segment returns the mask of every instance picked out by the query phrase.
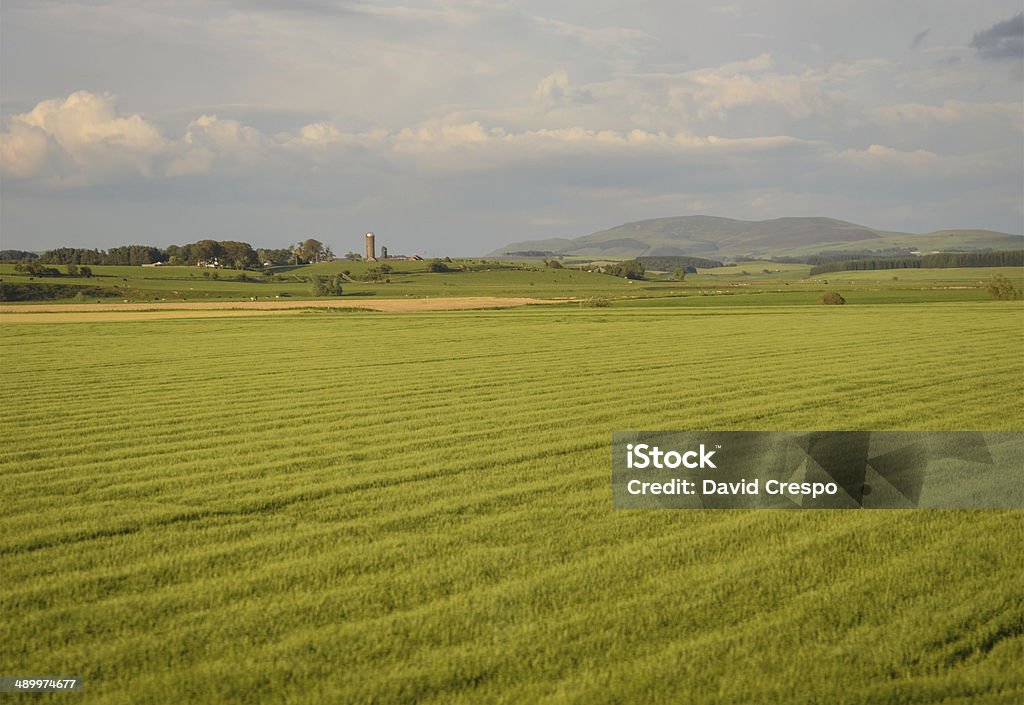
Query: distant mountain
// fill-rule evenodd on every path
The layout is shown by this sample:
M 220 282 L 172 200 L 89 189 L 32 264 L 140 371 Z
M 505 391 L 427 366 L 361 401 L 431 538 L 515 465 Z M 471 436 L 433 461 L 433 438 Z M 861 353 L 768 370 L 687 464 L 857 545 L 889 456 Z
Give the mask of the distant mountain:
M 502 256 L 511 253 L 550 253 L 569 256 L 620 258 L 647 256 L 684 255 L 717 258 L 757 257 L 814 254 L 824 251 L 880 251 L 895 248 L 918 249 L 924 252 L 956 250 L 1003 250 L 1024 248 L 1024 236 L 984 230 L 945 230 L 923 234 L 884 231 L 836 219 L 817 217 L 792 217 L 761 221 L 747 221 L 711 216 L 698 215 L 653 219 L 629 223 L 573 239 L 558 238 L 511 243 L 492 252 L 488 256 Z

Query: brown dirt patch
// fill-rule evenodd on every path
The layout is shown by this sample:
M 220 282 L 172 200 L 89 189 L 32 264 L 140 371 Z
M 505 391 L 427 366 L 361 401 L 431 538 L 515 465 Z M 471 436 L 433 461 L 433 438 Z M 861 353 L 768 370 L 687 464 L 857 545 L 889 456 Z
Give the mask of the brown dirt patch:
M 210 302 L 111 303 L 89 304 L 46 304 L 0 305 L 0 323 L 33 322 L 79 322 L 121 320 L 149 320 L 179 318 L 220 317 L 264 315 L 270 313 L 294 313 L 311 308 L 355 308 L 386 312 L 408 312 L 508 308 L 531 304 L 565 303 L 563 301 L 519 297 L 469 297 L 360 300 L 346 297 L 338 300 Z

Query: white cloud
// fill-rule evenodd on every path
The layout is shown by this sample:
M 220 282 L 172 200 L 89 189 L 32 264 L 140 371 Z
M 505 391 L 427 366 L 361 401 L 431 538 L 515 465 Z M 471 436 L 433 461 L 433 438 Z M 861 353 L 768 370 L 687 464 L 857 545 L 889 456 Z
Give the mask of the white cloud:
M 534 25 L 548 33 L 565 38 L 570 38 L 583 44 L 598 48 L 625 51 L 633 50 L 636 45 L 654 39 L 647 32 L 631 28 L 617 27 L 611 27 L 593 28 L 541 16 L 535 16 L 530 18 Z
M 954 100 L 946 100 L 940 105 L 931 105 L 911 103 L 883 106 L 866 111 L 867 118 L 874 123 L 885 126 L 902 126 L 923 127 L 939 124 L 970 123 L 976 125 L 980 122 L 995 121 L 1015 126 L 1019 129 L 1024 128 L 1024 107 L 1019 103 L 1001 102 L 983 103 Z
M 555 103 L 563 102 L 569 95 L 568 73 L 564 70 L 560 70 L 547 76 L 539 82 L 534 94 L 535 98 L 541 101 Z
M 29 178 L 45 171 L 48 181 L 56 185 L 80 185 L 108 175 L 131 173 L 144 176 L 152 176 L 153 160 L 169 146 L 158 128 L 137 114 L 124 116 L 117 114 L 115 98 L 108 94 L 98 95 L 80 90 L 63 99 L 41 101 L 31 112 L 11 116 L 7 121 L 7 128 L 3 135 L 3 166 L 5 175 L 17 178 Z
M 4 176 L 17 179 L 29 178 L 43 169 L 49 153 L 58 146 L 51 144 L 51 137 L 45 130 L 22 121 L 12 120 L 6 132 L 0 133 L 0 167 Z
M 181 146 L 190 151 L 201 150 L 214 154 L 237 165 L 250 166 L 259 161 L 273 146 L 273 141 L 256 129 L 243 125 L 237 120 L 223 120 L 215 116 L 203 115 L 190 123 L 184 136 L 181 141 Z
M 836 154 L 836 164 L 840 169 L 832 178 L 841 178 L 844 174 L 869 177 L 876 180 L 879 185 L 907 186 L 911 183 L 929 184 L 934 188 L 942 188 L 944 184 L 954 183 L 974 186 L 981 179 L 1011 180 L 1015 174 L 1019 180 L 1019 159 L 1008 155 L 1003 151 L 983 152 L 961 155 L 940 154 L 926 149 L 903 150 L 880 144 L 871 144 L 865 149 L 846 149 Z
M 723 118 L 730 110 L 757 105 L 776 105 L 798 119 L 825 112 L 833 101 L 825 89 L 825 77 L 819 73 L 783 74 L 771 71 L 774 65 L 770 54 L 763 54 L 748 61 L 728 64 L 717 68 L 691 72 L 685 75 L 686 84 L 682 87 L 682 93 L 692 102 L 696 115 L 701 119 L 712 117 Z
M 873 144 L 863 150 L 849 149 L 842 152 L 840 156 L 843 161 L 855 167 L 867 170 L 879 171 L 893 167 L 898 167 L 919 172 L 935 168 L 941 160 L 938 154 L 925 150 L 902 151 L 883 145 Z

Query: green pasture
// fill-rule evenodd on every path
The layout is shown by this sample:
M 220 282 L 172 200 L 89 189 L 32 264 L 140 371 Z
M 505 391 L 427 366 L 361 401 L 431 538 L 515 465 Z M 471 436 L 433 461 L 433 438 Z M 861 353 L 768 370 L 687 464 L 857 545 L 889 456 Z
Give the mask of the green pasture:
M 426 272 L 428 262 L 402 261 L 391 263 L 395 270 L 380 281 L 359 281 L 374 263 L 339 261 L 305 266 L 275 268 L 269 277 L 261 273 L 184 267 L 92 267 L 94 277 L 33 278 L 31 283 L 83 285 L 117 290 L 117 297 L 99 297 L 85 301 L 226 301 L 311 298 L 309 276 L 333 277 L 346 270 L 356 282 L 345 282 L 341 303 L 347 296 L 393 298 L 484 296 L 584 299 L 595 297 L 614 299 L 681 297 L 710 297 L 755 293 L 763 296 L 758 301 L 774 304 L 816 303 L 825 290 L 839 290 L 850 303 L 908 303 L 916 301 L 975 301 L 989 298 L 984 286 L 995 274 L 1004 274 L 1024 289 L 1024 267 L 890 270 L 833 273 L 809 277 L 810 266 L 757 261 L 688 274 L 682 282 L 673 280 L 668 273 L 651 272 L 645 280 L 636 281 L 573 268 L 551 269 L 540 263 L 528 264 L 458 259 L 447 266 L 467 269 L 443 273 Z M 29 284 L 29 277 L 14 274 L 13 265 L 0 265 L 0 282 Z M 241 275 L 252 281 L 238 281 Z
M 0 331 L 2 390 L 0 413 L 0 600 L 5 618 L 0 660 L 5 674 L 82 676 L 86 690 L 51 698 L 86 704 L 205 703 L 1016 703 L 1024 699 L 1023 513 L 1019 511 L 614 511 L 610 503 L 610 440 L 614 429 L 1021 429 L 1024 409 L 1024 307 L 1018 302 L 931 303 L 924 305 L 634 307 L 623 300 L 606 309 L 532 307 L 513 311 L 344 315 L 323 313 L 194 320 L 8 324 Z

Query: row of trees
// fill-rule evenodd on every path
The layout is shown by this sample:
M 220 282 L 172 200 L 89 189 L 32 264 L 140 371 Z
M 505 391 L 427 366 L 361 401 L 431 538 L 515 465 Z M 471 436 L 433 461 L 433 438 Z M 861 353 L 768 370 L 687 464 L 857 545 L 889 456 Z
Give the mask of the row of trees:
M 6 302 L 23 301 L 37 301 L 67 299 L 74 298 L 80 300 L 108 297 L 117 297 L 123 295 L 121 290 L 115 288 L 95 286 L 84 286 L 72 284 L 30 283 L 16 283 L 0 282 L 0 301 Z
M 14 271 L 32 276 L 47 277 L 56 277 L 65 276 L 58 269 L 48 266 L 37 260 L 29 260 L 15 263 Z M 92 271 L 90 267 L 86 266 L 80 266 L 73 263 L 69 263 L 65 265 L 65 275 L 72 277 L 83 277 L 87 278 L 92 277 Z
M 692 256 L 664 255 L 662 256 L 644 256 L 635 258 L 647 269 L 654 270 L 673 271 L 677 268 L 681 268 L 687 272 L 690 267 L 694 273 L 698 267 L 706 269 L 723 267 L 725 265 L 721 261 Z
M 330 247 L 317 240 L 311 238 L 288 248 L 255 250 L 249 243 L 229 240 L 223 241 L 208 239 L 184 245 L 171 245 L 163 249 L 151 246 L 135 245 L 116 247 L 106 250 L 64 247 L 46 251 L 40 256 L 30 252 L 11 250 L 0 251 L 0 260 L 21 262 L 38 261 L 43 264 L 69 265 L 123 265 L 136 266 L 160 263 L 191 266 L 206 264 L 242 270 L 262 267 L 266 263 L 273 265 L 301 264 L 330 261 L 335 259 Z
M 0 250 L 0 262 L 14 262 L 40 259 L 37 253 L 19 250 L 4 249 L 6 250 Z
M 1024 266 L 1024 250 L 965 253 L 937 253 L 917 257 L 860 259 L 835 262 L 813 267 L 810 271 L 810 275 L 841 271 L 881 270 L 913 268 L 947 268 L 972 267 Z
M 38 258 L 42 263 L 64 265 L 70 264 L 81 265 L 128 265 L 135 266 L 168 261 L 166 252 L 155 247 L 140 245 L 129 245 L 104 250 L 64 247 L 44 252 L 42 256 Z
M 842 251 L 823 252 L 811 255 L 791 256 L 776 256 L 769 258 L 774 262 L 800 264 L 808 264 L 815 266 L 851 260 L 902 258 L 914 256 L 913 251 L 907 248 L 887 248 L 876 250 Z

